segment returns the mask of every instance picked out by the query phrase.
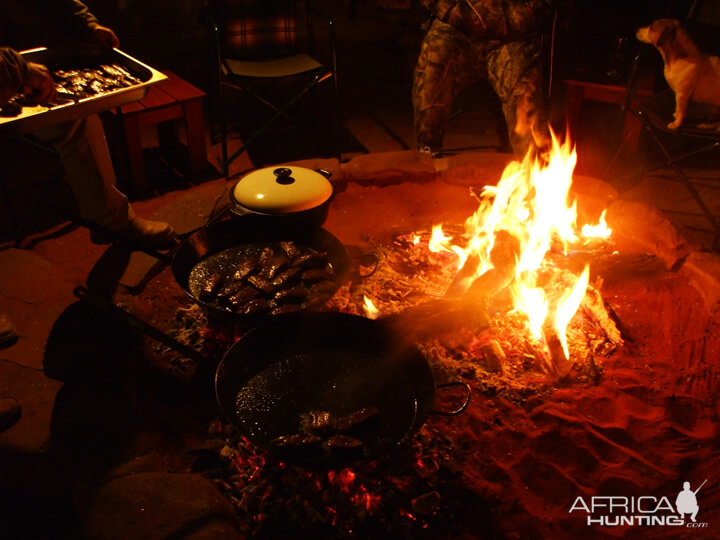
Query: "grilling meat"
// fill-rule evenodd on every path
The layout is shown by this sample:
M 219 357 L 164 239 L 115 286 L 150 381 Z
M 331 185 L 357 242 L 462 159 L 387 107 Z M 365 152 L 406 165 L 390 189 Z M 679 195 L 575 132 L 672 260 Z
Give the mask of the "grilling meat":
M 88 67 L 68 69 L 54 67 L 51 71 L 58 91 L 76 95 L 82 98 L 100 94 L 107 92 L 140 84 L 142 81 L 132 75 L 119 64 L 105 64 L 95 67 Z
M 236 280 L 241 280 L 245 278 L 255 271 L 258 265 L 259 261 L 259 257 L 251 257 L 246 259 L 240 264 L 235 273 L 233 277 Z
M 368 425 L 373 420 L 378 418 L 380 412 L 374 407 L 365 407 L 345 417 L 341 418 L 334 422 L 334 427 L 337 431 L 344 432 L 350 432 L 361 428 Z
M 256 298 L 260 293 L 252 287 L 248 286 L 244 286 L 226 299 L 226 303 L 235 310 L 240 309 L 245 304 Z
M 269 245 L 265 245 L 256 255 L 245 257 L 236 266 L 229 283 L 224 283 L 220 274 L 214 274 L 207 278 L 198 296 L 202 301 L 215 301 L 219 306 L 239 314 L 252 314 L 268 312 L 275 315 L 297 311 L 324 303 L 337 289 L 337 277 L 327 257 L 327 253 L 318 251 L 309 247 L 299 246 L 290 241 L 282 241 Z
M 278 437 L 271 442 L 279 448 L 317 446 L 322 440 L 321 438 L 315 435 L 306 433 L 296 433 L 298 434 L 285 435 Z
M 301 254 L 300 249 L 291 241 L 281 241 L 279 243 L 281 248 L 287 257 L 291 260 L 298 258 Z
M 218 273 L 212 273 L 203 284 L 202 288 L 199 294 L 200 300 L 206 301 L 211 299 L 215 297 L 218 293 L 222 285 L 223 279 L 222 275 Z
M 269 280 L 265 278 L 258 275 L 254 275 L 249 277 L 248 277 L 247 281 L 254 287 L 263 293 L 270 295 L 275 291 L 275 288 Z
M 332 281 L 335 277 L 334 273 L 330 270 L 326 268 L 319 268 L 317 269 L 313 269 L 307 270 L 302 273 L 302 280 L 307 283 L 312 283 L 320 281 Z
M 332 418 L 330 412 L 324 411 L 311 411 L 301 416 L 301 427 L 304 432 L 309 433 L 321 434 L 330 432 L 333 426 Z
M 304 309 L 304 306 L 301 304 L 285 304 L 272 308 L 270 312 L 273 315 L 278 315 L 296 312 Z
M 308 251 L 298 257 L 292 261 L 292 266 L 307 269 L 317 267 L 323 267 L 327 265 L 327 254 L 323 252 L 318 252 L 309 248 Z
M 325 441 L 324 446 L 334 458 L 347 459 L 354 459 L 363 457 L 365 455 L 363 443 L 359 440 L 346 435 L 334 435 Z
M 277 276 L 271 281 L 272 285 L 278 289 L 282 289 L 286 288 L 294 283 L 300 279 L 301 269 L 294 267 L 286 270 Z
M 276 304 L 287 303 L 300 303 L 305 301 L 308 297 L 308 289 L 301 284 L 292 288 L 281 290 L 275 293 L 274 300 Z
M 273 279 L 277 275 L 283 270 L 287 267 L 288 261 L 284 256 L 273 256 L 266 265 L 262 267 L 259 273 L 260 276 L 269 280 Z
M 259 299 L 254 299 L 246 303 L 239 308 L 237 312 L 244 315 L 253 315 L 269 311 L 271 306 L 267 300 L 262 298 L 257 298 Z
M 26 95 L 21 93 L 15 95 L 8 100 L 8 102 L 0 107 L 0 117 L 13 117 L 17 116 L 21 113 L 26 100 Z

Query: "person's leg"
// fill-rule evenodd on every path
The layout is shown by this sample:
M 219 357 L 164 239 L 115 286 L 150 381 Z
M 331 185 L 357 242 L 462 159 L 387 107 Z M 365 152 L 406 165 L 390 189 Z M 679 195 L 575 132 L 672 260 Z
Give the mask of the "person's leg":
M 442 149 L 447 120 L 450 113 L 452 102 L 460 91 L 479 79 L 485 72 L 484 56 L 482 53 L 486 47 L 482 45 L 474 45 L 457 29 L 436 19 L 432 24 L 424 38 L 414 73 L 412 99 L 414 112 L 415 135 L 418 149 L 422 149 L 436 152 Z
M 83 218 L 110 230 L 118 232 L 133 241 L 142 243 L 150 247 L 166 247 L 173 242 L 174 234 L 172 228 L 166 223 L 150 221 L 136 217 L 126 196 L 117 189 L 115 173 L 106 140 L 102 122 L 96 114 L 70 123 L 51 126 L 33 134 L 38 138 L 51 145 L 58 153 L 65 172 L 65 177 L 72 190 Z
M 539 51 L 535 42 L 509 42 L 494 49 L 488 55 L 488 77 L 501 102 L 507 125 L 509 139 L 514 153 L 520 156 L 524 155 L 532 144 L 539 147 L 546 147 L 550 142 L 542 81 L 542 76 L 539 64 Z
M 128 225 L 134 216 L 127 197 L 115 187 L 116 179 L 105 137 L 102 123 L 97 115 L 93 115 L 70 123 L 55 125 L 38 131 L 33 135 L 52 146 L 58 153 L 65 172 L 66 178 L 72 190 L 83 218 L 112 230 L 118 230 Z
M 692 513 L 691 514 L 691 520 L 692 522 L 696 522 L 696 517 L 699 510 L 699 506 L 696 506 Z

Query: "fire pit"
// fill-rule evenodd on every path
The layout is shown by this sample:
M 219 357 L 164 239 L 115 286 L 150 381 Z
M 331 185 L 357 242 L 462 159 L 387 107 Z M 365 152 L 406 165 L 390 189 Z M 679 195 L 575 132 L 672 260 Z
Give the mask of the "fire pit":
M 406 447 L 373 461 L 339 469 L 310 470 L 273 460 L 219 420 L 210 427 L 224 465 L 212 474 L 218 486 L 233 503 L 246 533 L 268 535 L 291 528 L 310 534 L 473 535 L 563 538 L 606 533 L 677 535 L 677 512 L 662 501 L 673 501 L 687 480 L 694 489 L 709 479 L 698 494 L 698 522 L 712 524 L 720 518 L 720 494 L 713 476 L 717 460 L 719 355 L 716 264 L 714 256 L 693 251 L 654 210 L 620 200 L 610 187 L 584 177 L 570 187 L 570 175 L 558 196 L 562 209 L 504 208 L 496 229 L 487 229 L 488 217 L 498 216 L 497 200 L 513 201 L 514 191 L 503 192 L 506 181 L 524 191 L 520 201 L 543 189 L 518 187 L 531 163 L 509 169 L 492 192 L 468 197 L 467 188 L 437 181 L 422 183 L 401 180 L 388 186 L 349 184 L 333 203 L 326 227 L 345 243 L 351 253 L 375 252 L 379 268 L 370 276 L 355 279 L 336 294 L 327 309 L 381 318 L 403 330 L 424 352 L 438 381 L 460 377 L 474 388 L 469 410 L 455 419 L 431 418 Z M 190 305 L 165 271 L 144 290 L 141 300 L 155 303 L 155 321 L 176 321 L 166 330 L 207 353 L 230 345 L 242 329 L 209 325 L 199 307 Z M 577 197 L 577 218 L 566 219 L 566 224 L 600 226 L 602 210 L 612 235 L 597 237 L 592 229 L 552 226 L 567 236 L 563 243 L 554 232 L 545 244 L 514 225 L 534 223 L 543 215 L 562 216 Z M 193 364 L 155 347 L 157 364 L 189 378 L 194 372 Z M 558 146 L 564 175 L 573 173 L 571 149 Z M 565 316 L 548 315 L 565 300 L 574 307 Z M 527 244 L 544 247 L 539 260 L 524 254 Z M 537 299 L 544 316 L 534 323 L 534 311 L 525 309 Z M 353 162 L 345 170 L 347 179 L 359 180 Z M 630 500 L 656 501 L 638 511 Z M 531 258 L 537 262 L 531 281 L 529 267 Z M 370 222 L 363 218 L 373 211 L 378 218 Z M 450 179 L 452 166 L 440 178 Z M 610 496 L 617 506 L 609 511 Z M 551 184 L 563 184 L 553 175 Z

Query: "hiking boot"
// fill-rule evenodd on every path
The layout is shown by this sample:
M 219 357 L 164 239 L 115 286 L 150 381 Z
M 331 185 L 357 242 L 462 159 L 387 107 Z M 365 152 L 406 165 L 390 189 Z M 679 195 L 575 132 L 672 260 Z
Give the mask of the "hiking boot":
M 117 232 L 121 237 L 130 242 L 151 249 L 166 249 L 174 246 L 176 242 L 176 237 L 173 227 L 167 223 L 158 221 L 153 221 L 138 217 L 134 217 L 127 226 Z
M 97 244 L 110 244 L 120 238 L 134 245 L 150 249 L 168 249 L 174 246 L 176 242 L 176 238 L 174 230 L 168 223 L 144 219 L 144 218 L 135 217 L 123 228 L 116 231 L 109 231 L 91 230 L 91 240 Z

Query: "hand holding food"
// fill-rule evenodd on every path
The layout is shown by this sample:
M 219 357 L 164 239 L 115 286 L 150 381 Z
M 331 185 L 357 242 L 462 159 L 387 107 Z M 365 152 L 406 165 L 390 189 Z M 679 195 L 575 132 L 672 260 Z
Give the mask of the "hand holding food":
M 26 98 L 26 104 L 32 105 L 45 104 L 54 99 L 57 93 L 55 83 L 48 68 L 44 65 L 32 62 L 28 62 L 28 68 L 24 83 L 24 91 Z

